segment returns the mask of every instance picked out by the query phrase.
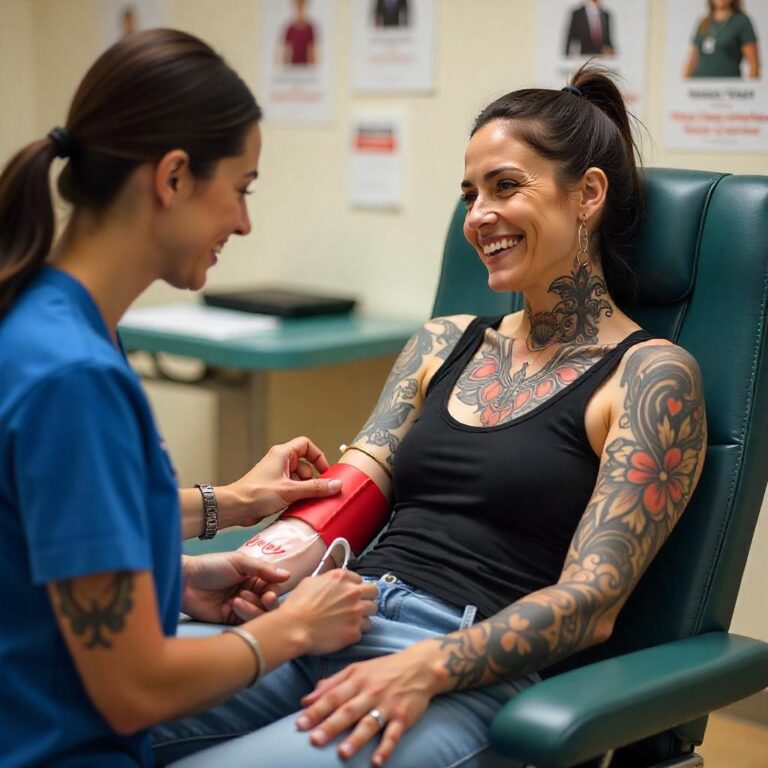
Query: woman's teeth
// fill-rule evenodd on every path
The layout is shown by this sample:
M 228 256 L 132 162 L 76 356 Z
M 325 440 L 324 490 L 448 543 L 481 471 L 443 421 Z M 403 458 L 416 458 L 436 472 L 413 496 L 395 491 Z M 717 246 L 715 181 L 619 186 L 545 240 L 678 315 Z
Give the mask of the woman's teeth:
M 490 244 L 483 246 L 483 251 L 485 255 L 490 255 L 500 250 L 514 247 L 523 239 L 522 236 L 517 236 L 512 238 L 505 238 Z

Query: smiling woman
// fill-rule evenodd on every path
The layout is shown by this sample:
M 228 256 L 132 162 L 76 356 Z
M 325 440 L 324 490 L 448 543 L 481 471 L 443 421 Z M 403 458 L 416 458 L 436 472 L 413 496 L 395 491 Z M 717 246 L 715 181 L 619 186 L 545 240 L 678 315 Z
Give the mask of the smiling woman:
M 359 638 L 375 608 L 371 599 L 377 590 L 356 574 L 339 571 L 302 583 L 280 607 L 265 616 L 253 589 L 286 580 L 290 574 L 236 552 L 181 559 L 180 534 L 211 538 L 221 526 L 251 524 L 298 499 L 336 494 L 341 484 L 310 477 L 329 466 L 321 451 L 304 436 L 275 447 L 244 477 L 228 486 L 179 490 L 141 386 L 127 362 L 117 335 L 117 322 L 131 303 L 156 279 L 187 290 L 200 288 L 228 238 L 251 231 L 245 197 L 258 172 L 261 110 L 245 84 L 217 53 L 197 38 L 170 29 L 137 33 L 109 49 L 94 63 L 77 90 L 66 123 L 16 153 L 0 176 L 0 587 L 4 607 L 0 647 L 0 712 L 3 766 L 151 766 L 147 726 L 214 705 L 297 653 L 333 651 Z M 236 610 L 245 603 L 255 619 L 214 638 L 175 638 L 179 610 L 207 622 L 240 623 Z M 55 157 L 65 160 L 57 185 L 72 211 L 57 243 L 48 174 Z
M 394 516 L 376 546 L 351 567 L 381 590 L 371 632 L 353 646 L 326 657 L 302 657 L 274 671 L 256 687 L 200 717 L 156 728 L 155 742 L 161 761 L 200 751 L 179 761 L 178 768 L 264 764 L 290 768 L 389 765 L 404 768 L 466 768 L 494 764 L 489 745 L 490 722 L 500 708 L 551 664 L 610 637 L 619 611 L 684 511 L 698 479 L 705 452 L 706 428 L 698 366 L 684 350 L 645 332 L 620 310 L 613 293 L 632 291 L 624 258 L 640 218 L 640 186 L 627 113 L 615 84 L 600 71 L 587 66 L 564 90 L 526 89 L 504 95 L 481 112 L 470 135 L 461 187 L 466 211 L 464 233 L 487 270 L 491 289 L 524 293 L 525 310 L 497 317 L 452 316 L 430 319 L 403 349 L 372 413 L 341 460 L 365 473 L 392 502 Z

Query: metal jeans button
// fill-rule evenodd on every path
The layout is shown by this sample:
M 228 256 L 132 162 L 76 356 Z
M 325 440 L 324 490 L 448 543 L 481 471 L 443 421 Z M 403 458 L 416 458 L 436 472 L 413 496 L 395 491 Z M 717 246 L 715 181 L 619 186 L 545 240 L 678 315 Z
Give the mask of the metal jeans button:
M 387 584 L 392 584 L 396 582 L 398 578 L 394 574 L 390 573 L 386 573 L 381 577 L 381 581 Z

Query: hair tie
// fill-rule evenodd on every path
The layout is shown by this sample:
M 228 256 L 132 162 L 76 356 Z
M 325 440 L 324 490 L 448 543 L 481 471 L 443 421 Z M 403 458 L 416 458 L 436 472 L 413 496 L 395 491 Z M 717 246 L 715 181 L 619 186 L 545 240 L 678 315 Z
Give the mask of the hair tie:
M 567 92 L 580 97 L 583 96 L 582 90 L 576 86 L 572 85 L 568 85 L 561 89 L 563 92 Z
M 46 136 L 53 141 L 56 149 L 56 157 L 65 158 L 70 156 L 72 148 L 72 138 L 70 132 L 65 128 L 59 126 L 50 131 Z

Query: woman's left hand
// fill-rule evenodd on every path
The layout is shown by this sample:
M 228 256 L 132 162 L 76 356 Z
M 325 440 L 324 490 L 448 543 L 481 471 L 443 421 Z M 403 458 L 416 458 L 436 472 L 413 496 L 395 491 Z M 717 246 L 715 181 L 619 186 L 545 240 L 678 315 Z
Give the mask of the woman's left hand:
M 373 766 L 381 766 L 388 760 L 405 731 L 416 723 L 425 711 L 431 699 L 438 691 L 437 681 L 441 676 L 441 670 L 435 667 L 435 649 L 432 641 L 425 641 L 398 653 L 351 665 L 335 675 L 320 681 L 314 691 L 302 699 L 303 710 L 296 721 L 299 730 L 310 730 L 310 742 L 317 746 L 323 745 L 347 729 L 354 728 L 339 746 L 339 755 L 345 759 L 349 758 L 371 739 L 381 734 L 381 740 L 372 757 Z M 371 711 L 378 712 L 378 718 L 370 715 Z
M 252 618 L 272 608 L 271 604 L 261 603 L 260 594 L 271 594 L 268 589 L 269 585 L 283 582 L 290 577 L 290 572 L 238 552 L 223 552 L 192 556 L 184 556 L 183 561 L 183 581 L 182 610 L 194 619 L 207 622 L 231 624 Z

